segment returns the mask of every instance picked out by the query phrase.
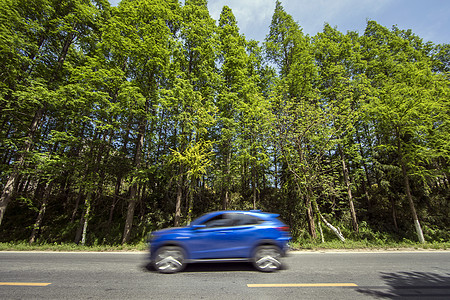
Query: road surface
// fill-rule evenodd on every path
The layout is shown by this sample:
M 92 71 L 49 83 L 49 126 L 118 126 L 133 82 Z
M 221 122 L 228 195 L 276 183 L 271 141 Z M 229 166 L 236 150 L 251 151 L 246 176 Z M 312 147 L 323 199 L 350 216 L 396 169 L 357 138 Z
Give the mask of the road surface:
M 223 264 L 191 264 L 183 272 L 175 274 L 160 274 L 148 269 L 145 252 L 103 253 L 73 252 L 69 253 L 49 252 L 0 252 L 0 299 L 217 299 L 399 299 L 450 299 L 450 251 L 435 251 L 393 252 L 293 252 L 285 260 L 285 269 L 275 273 L 263 273 L 255 271 L 251 265 L 245 263 Z

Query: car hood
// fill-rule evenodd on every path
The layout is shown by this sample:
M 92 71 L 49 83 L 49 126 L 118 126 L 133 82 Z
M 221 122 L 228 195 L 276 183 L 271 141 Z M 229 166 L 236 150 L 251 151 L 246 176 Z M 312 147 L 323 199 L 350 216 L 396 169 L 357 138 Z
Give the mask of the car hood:
M 155 235 L 164 235 L 174 233 L 182 232 L 186 230 L 188 228 L 186 227 L 173 227 L 169 228 L 159 230 L 155 231 L 154 231 L 150 234 Z

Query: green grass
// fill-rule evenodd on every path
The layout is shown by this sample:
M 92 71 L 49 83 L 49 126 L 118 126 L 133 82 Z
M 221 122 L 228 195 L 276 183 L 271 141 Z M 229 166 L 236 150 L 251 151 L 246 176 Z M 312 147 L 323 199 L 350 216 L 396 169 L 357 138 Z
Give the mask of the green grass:
M 60 244 L 56 243 L 52 244 L 50 243 L 34 244 L 30 245 L 29 243 L 25 242 L 12 242 L 8 243 L 0 243 L 0 251 L 44 251 L 75 252 L 77 251 L 81 252 L 85 251 L 90 252 L 103 252 L 126 251 L 143 251 L 147 250 L 147 245 L 143 242 L 136 244 L 114 245 L 99 245 L 87 246 L 79 245 L 72 243 L 64 243 Z
M 292 242 L 291 246 L 293 250 L 366 250 L 418 250 L 422 249 L 429 250 L 450 250 L 450 242 L 434 242 L 422 244 L 413 242 L 406 240 L 402 242 L 387 242 L 359 241 L 347 240 L 344 243 L 338 240 L 322 243 L 317 241 L 304 240 Z M 84 246 L 71 243 L 53 244 L 49 243 L 35 244 L 30 245 L 26 242 L 10 242 L 8 243 L 0 243 L 0 251 L 45 251 L 74 252 L 78 251 L 95 252 L 136 251 L 147 251 L 147 245 L 143 242 L 136 244 L 114 245 L 100 245 Z
M 292 249 L 297 250 L 398 250 L 418 250 L 422 249 L 429 250 L 450 250 L 450 242 L 432 242 L 423 244 L 409 241 L 397 242 L 387 242 L 360 240 L 361 241 L 347 240 L 345 242 L 337 241 L 331 241 L 322 243 L 320 242 L 308 240 L 291 242 Z

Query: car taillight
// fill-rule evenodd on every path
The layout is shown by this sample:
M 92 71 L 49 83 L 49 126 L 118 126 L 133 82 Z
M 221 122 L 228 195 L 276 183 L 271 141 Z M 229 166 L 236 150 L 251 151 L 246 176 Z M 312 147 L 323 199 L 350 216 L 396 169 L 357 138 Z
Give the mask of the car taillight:
M 289 232 L 289 228 L 290 230 L 289 226 L 283 226 L 279 227 L 276 227 L 276 229 L 280 231 Z

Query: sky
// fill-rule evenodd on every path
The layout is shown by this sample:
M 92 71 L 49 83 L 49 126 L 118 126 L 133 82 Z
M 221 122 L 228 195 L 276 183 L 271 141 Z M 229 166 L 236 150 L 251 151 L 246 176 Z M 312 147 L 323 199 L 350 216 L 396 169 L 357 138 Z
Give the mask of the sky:
M 368 20 L 372 20 L 390 29 L 394 25 L 401 29 L 409 29 L 426 42 L 430 41 L 436 44 L 450 43 L 450 0 L 280 0 L 284 9 L 300 26 L 305 34 L 313 36 L 322 31 L 325 23 L 337 28 L 340 32 L 355 31 L 362 35 L 365 29 Z M 223 6 L 227 6 L 231 8 L 236 18 L 240 31 L 248 39 L 263 41 L 268 33 L 271 20 L 275 7 L 276 0 L 208 0 L 208 8 L 213 19 L 218 20 Z M 116 5 L 121 0 L 109 0 L 112 5 Z

